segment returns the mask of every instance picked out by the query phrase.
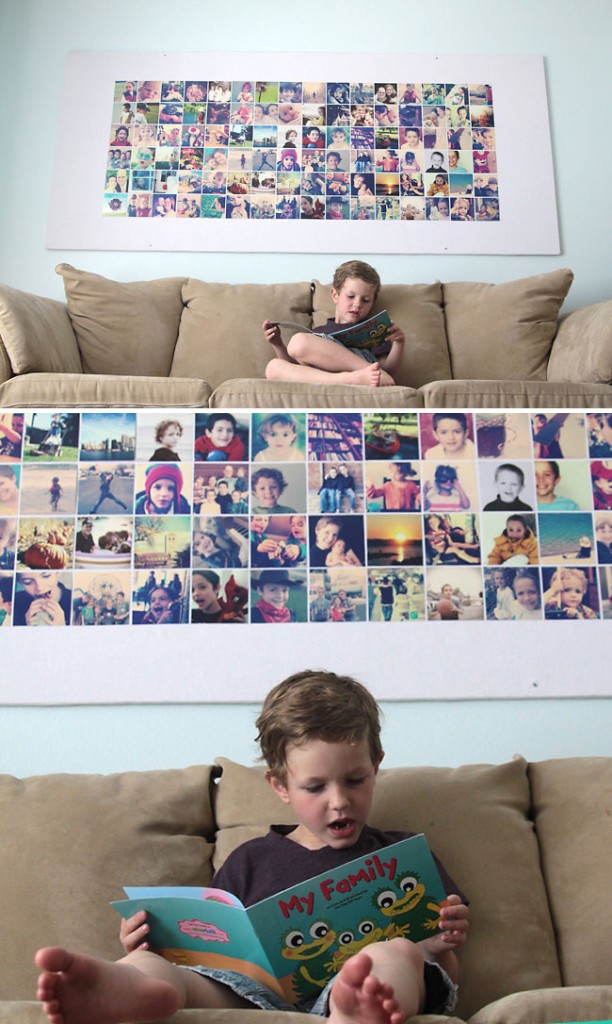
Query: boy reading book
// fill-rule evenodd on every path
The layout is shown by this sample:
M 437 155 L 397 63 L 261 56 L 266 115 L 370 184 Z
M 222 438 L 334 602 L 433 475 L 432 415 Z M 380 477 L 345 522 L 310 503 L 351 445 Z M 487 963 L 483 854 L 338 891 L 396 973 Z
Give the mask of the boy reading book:
M 469 908 L 444 870 L 438 865 L 448 897 L 440 912 L 439 930 L 417 945 L 402 937 L 374 943 L 350 958 L 316 998 L 291 1006 L 250 978 L 235 972 L 174 965 L 147 949 L 148 925 L 143 911 L 122 923 L 121 939 L 128 956 L 114 964 L 53 947 L 40 950 L 35 958 L 41 973 L 37 990 L 51 1024 L 110 1024 L 162 1020 L 182 1008 L 251 1008 L 295 1010 L 328 1016 L 332 1024 L 399 1024 L 418 1012 L 450 1012 L 454 1004 L 458 969 L 454 950 L 466 942 Z M 267 779 L 281 801 L 293 808 L 296 826 L 273 826 L 265 836 L 245 843 L 232 853 L 213 879 L 213 885 L 235 893 L 247 906 L 301 881 L 396 842 L 403 834 L 382 832 L 367 825 L 378 769 L 383 757 L 378 706 L 369 692 L 353 679 L 328 672 L 303 671 L 290 677 L 269 692 L 257 721 Z
M 386 339 L 390 346 L 388 353 L 378 357 L 368 348 L 350 348 L 331 336 L 342 325 L 357 325 L 368 318 L 380 289 L 380 277 L 375 269 L 363 261 L 353 260 L 342 264 L 335 271 L 331 293 L 335 308 L 335 317 L 317 330 L 317 334 L 298 332 L 292 336 L 287 346 L 282 342 L 279 323 L 266 319 L 263 324 L 265 338 L 273 347 L 276 356 L 266 366 L 266 378 L 275 380 L 314 383 L 342 383 L 375 387 L 393 385 L 402 360 L 405 338 L 403 331 L 393 322 L 387 330 Z

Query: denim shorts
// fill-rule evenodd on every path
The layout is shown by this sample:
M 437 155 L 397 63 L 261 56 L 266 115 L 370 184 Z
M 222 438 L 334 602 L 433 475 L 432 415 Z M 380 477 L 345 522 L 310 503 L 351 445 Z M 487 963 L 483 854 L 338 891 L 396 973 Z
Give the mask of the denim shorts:
M 328 339 L 340 345 L 348 351 L 358 356 L 368 363 L 372 364 L 379 361 L 379 356 L 374 355 L 370 349 L 364 348 L 349 347 L 343 344 L 343 342 L 327 334 Z
M 270 990 L 253 979 L 240 973 L 227 970 L 194 966 L 182 966 L 187 969 L 225 985 L 237 995 L 263 1010 L 295 1011 L 325 1016 L 329 1015 L 329 997 L 335 978 L 330 980 L 320 994 L 309 1000 L 304 1000 L 296 1004 L 290 1004 Z M 450 1014 L 456 1005 L 457 997 L 457 987 L 443 968 L 435 962 L 424 961 L 424 975 L 426 996 L 423 1014 Z

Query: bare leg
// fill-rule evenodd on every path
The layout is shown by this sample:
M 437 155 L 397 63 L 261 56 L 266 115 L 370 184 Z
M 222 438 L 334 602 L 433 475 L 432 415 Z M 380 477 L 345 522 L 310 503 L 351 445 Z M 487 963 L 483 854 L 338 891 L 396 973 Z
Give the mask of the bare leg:
M 372 944 L 367 953 L 363 952 L 350 959 L 341 970 L 331 990 L 329 1024 L 401 1024 L 406 1018 L 418 1014 L 424 1003 L 423 958 L 419 949 L 407 940 L 398 939 L 385 943 Z
M 250 1006 L 247 1002 L 234 995 L 230 989 L 198 974 L 179 968 L 153 953 L 138 951 L 115 963 L 75 954 L 58 947 L 50 947 L 38 951 L 35 962 L 41 970 L 36 997 L 41 1001 L 50 1024 L 119 1024 L 128 1020 L 134 1023 L 156 1021 L 170 1016 L 181 1008 L 214 1007 L 229 1008 Z
M 267 364 L 266 371 L 267 379 L 291 382 L 337 384 L 347 384 L 377 387 L 381 385 L 383 375 L 378 363 L 371 364 L 359 359 L 360 367 L 354 370 L 336 371 L 330 371 L 281 359 L 273 359 Z M 388 383 L 393 383 L 392 378 L 388 378 Z
M 295 362 L 309 367 L 334 373 L 345 372 L 362 371 L 364 366 L 364 359 L 343 346 L 325 338 L 303 333 L 296 333 L 290 340 L 287 347 L 288 354 Z M 366 367 L 375 366 L 380 374 L 380 384 L 387 386 L 394 383 L 393 378 L 381 368 L 379 363 L 370 364 L 365 363 Z

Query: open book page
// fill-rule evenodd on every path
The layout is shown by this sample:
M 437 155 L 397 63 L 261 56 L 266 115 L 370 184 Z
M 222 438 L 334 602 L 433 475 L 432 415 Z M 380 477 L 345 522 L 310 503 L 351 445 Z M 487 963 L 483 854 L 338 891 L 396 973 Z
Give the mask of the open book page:
M 149 889 L 125 889 L 128 894 L 139 894 L 137 898 L 112 903 L 116 910 L 127 919 L 138 910 L 146 909 L 150 926 L 149 943 L 153 950 L 175 963 L 227 968 L 254 978 L 292 1004 L 320 992 L 345 961 L 369 943 L 404 935 L 416 942 L 435 933 L 438 927 L 440 905 L 447 895 L 425 837 L 418 834 L 356 859 L 281 892 L 245 909 L 234 897 L 217 890 L 193 889 L 193 898 L 188 898 L 186 889 Z
M 384 310 L 358 324 L 346 326 L 339 324 L 338 329 L 331 332 L 323 332 L 308 328 L 293 322 L 278 322 L 279 327 L 295 328 L 302 332 L 324 337 L 332 337 L 343 344 L 348 348 L 354 348 L 371 351 L 374 355 L 379 356 L 387 354 L 390 349 L 390 344 L 386 337 L 389 328 L 392 322 L 387 311 Z

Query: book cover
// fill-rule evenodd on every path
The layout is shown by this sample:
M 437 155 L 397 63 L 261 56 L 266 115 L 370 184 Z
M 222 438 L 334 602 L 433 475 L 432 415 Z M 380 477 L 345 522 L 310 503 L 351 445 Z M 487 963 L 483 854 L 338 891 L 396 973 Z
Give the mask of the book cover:
M 369 350 L 376 356 L 381 356 L 388 353 L 391 346 L 386 336 L 392 322 L 387 311 L 384 310 L 357 324 L 346 327 L 339 326 L 335 332 L 322 334 L 316 329 L 311 329 L 292 322 L 278 322 L 278 327 L 291 327 L 298 328 L 301 332 L 308 333 L 323 337 L 333 337 L 349 348 Z
M 148 912 L 150 948 L 174 963 L 229 969 L 252 977 L 292 1004 L 317 995 L 346 960 L 372 942 L 403 936 L 417 942 L 434 934 L 438 929 L 440 905 L 447 896 L 425 837 L 418 834 L 307 880 L 246 908 L 233 896 L 215 888 L 126 888 L 127 900 L 112 902 L 116 910 L 126 919 L 142 908 Z

